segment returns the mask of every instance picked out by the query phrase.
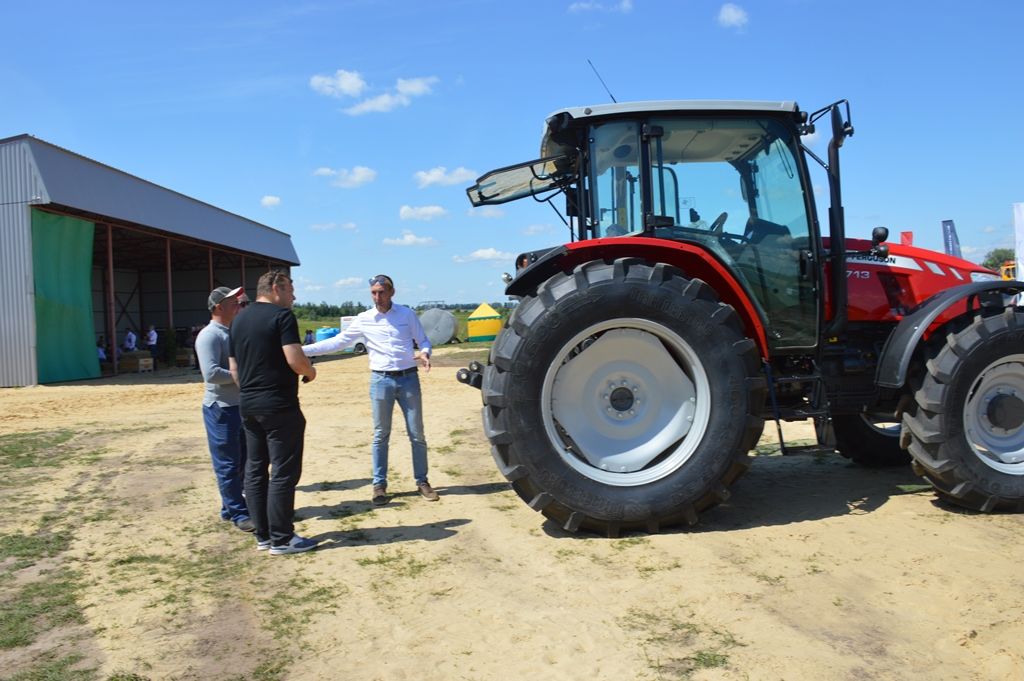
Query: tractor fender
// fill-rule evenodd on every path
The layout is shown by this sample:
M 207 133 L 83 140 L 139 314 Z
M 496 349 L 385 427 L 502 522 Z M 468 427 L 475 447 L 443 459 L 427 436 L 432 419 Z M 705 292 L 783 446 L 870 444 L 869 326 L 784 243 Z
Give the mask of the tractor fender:
M 1003 308 L 1009 304 L 1007 298 L 1024 291 L 1024 282 L 1016 281 L 990 280 L 969 283 L 943 290 L 929 298 L 899 322 L 887 340 L 880 357 L 876 374 L 876 383 L 881 387 L 897 389 L 902 388 L 913 356 L 921 340 L 929 330 L 968 310 L 991 307 Z M 940 319 L 947 310 L 958 303 L 963 303 L 963 310 L 954 315 L 947 315 Z
M 507 287 L 506 294 L 512 296 L 531 295 L 543 282 L 559 271 L 570 273 L 578 264 L 598 260 L 612 261 L 617 258 L 638 257 L 653 263 L 663 263 L 677 267 L 688 277 L 702 280 L 714 290 L 721 301 L 732 306 L 740 317 L 747 336 L 756 342 L 761 356 L 767 360 L 769 351 L 765 326 L 758 309 L 728 268 L 707 249 L 694 244 L 649 237 L 615 237 L 574 242 L 546 251 L 518 273 L 517 277 Z

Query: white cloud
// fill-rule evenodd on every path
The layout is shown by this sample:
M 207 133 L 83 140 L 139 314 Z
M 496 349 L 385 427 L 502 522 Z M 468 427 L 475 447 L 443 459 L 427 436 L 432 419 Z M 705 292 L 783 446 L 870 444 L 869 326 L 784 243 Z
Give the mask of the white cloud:
M 473 181 L 477 176 L 477 172 L 461 166 L 453 170 L 449 173 L 446 167 L 442 166 L 438 166 L 426 171 L 417 171 L 414 175 L 420 188 L 424 188 L 431 185 L 440 185 L 444 186 L 458 184 Z
M 741 29 L 748 23 L 748 14 L 744 9 L 733 3 L 724 3 L 720 9 L 718 16 L 718 23 L 723 27 Z
M 528 226 L 523 230 L 523 234 L 528 235 L 534 235 L 547 233 L 552 231 L 553 227 L 549 224 L 533 224 Z
M 317 284 L 309 284 L 300 288 L 305 291 L 317 291 L 324 290 L 325 286 Z
M 337 229 L 348 230 L 355 230 L 357 226 L 355 222 L 350 222 L 338 223 L 330 222 L 328 223 L 319 223 L 311 225 L 310 228 L 315 231 L 332 231 Z
M 347 277 L 337 280 L 334 284 L 334 288 L 351 288 L 357 286 L 365 280 L 360 277 Z
M 428 221 L 446 215 L 447 211 L 442 206 L 432 205 L 415 207 L 404 205 L 400 208 L 400 220 L 417 220 Z
M 585 12 L 590 11 L 630 13 L 633 8 L 633 4 L 632 0 L 621 0 L 611 3 L 596 2 L 588 0 L 573 3 L 569 5 L 568 12 Z
M 466 256 L 457 255 L 453 256 L 453 262 L 462 263 L 480 261 L 505 261 L 510 262 L 516 257 L 512 253 L 500 251 L 494 248 L 478 249 Z
M 471 217 L 490 219 L 504 217 L 505 213 L 502 209 L 495 206 L 483 206 L 476 208 L 471 208 L 467 210 L 467 215 Z
M 264 195 L 260 200 L 261 206 L 265 207 L 270 208 L 278 206 L 281 202 L 281 198 L 277 196 L 269 195 Z
M 316 169 L 313 174 L 317 176 L 334 177 L 335 179 L 330 183 L 334 186 L 345 188 L 355 188 L 368 183 L 374 181 L 377 175 L 377 171 L 364 166 L 356 166 L 351 169 L 334 169 L 327 167 L 321 167 Z
M 397 79 L 395 87 L 390 91 L 366 99 L 351 107 L 344 109 L 344 112 L 352 116 L 356 116 L 373 112 L 388 112 L 400 107 L 406 107 L 411 104 L 413 98 L 432 93 L 432 86 L 440 80 L 436 76 L 410 79 Z
M 434 245 L 437 243 L 432 237 L 419 237 L 409 230 L 403 230 L 400 238 L 386 238 L 381 242 L 385 245 L 396 246 L 423 246 Z
M 992 226 L 984 226 L 981 231 L 986 234 L 990 234 L 994 233 L 998 231 L 996 227 Z
M 357 97 L 366 89 L 366 83 L 358 72 L 338 69 L 333 76 L 316 75 L 310 78 L 310 85 L 312 89 L 320 94 L 336 98 L 340 98 L 344 96 Z
M 437 83 L 439 79 L 436 77 L 429 77 L 425 78 L 403 79 L 397 79 L 396 85 L 396 89 L 399 94 L 409 97 L 413 97 L 420 96 L 431 93 L 433 84 Z

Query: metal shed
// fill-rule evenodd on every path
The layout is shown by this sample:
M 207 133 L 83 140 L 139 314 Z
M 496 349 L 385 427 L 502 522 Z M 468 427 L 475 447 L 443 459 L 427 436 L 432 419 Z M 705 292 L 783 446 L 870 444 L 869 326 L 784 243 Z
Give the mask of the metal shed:
M 289 235 L 134 176 L 29 135 L 0 139 L 0 302 L 5 310 L 0 323 L 0 387 L 12 387 L 101 376 L 96 347 L 100 335 L 119 346 L 129 326 L 139 334 L 152 323 L 162 337 L 180 345 L 188 339 L 188 327 L 209 321 L 206 297 L 214 286 L 243 284 L 254 298 L 256 280 L 271 267 L 287 271 L 299 262 Z M 118 371 L 115 351 L 111 369 Z

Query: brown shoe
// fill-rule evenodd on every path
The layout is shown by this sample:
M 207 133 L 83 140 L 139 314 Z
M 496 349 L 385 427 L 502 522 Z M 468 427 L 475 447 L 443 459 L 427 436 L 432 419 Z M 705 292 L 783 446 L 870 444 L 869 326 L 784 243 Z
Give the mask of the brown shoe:
M 440 497 L 427 482 L 418 483 L 418 491 L 422 497 L 429 501 L 437 501 Z
M 388 503 L 389 499 L 386 493 L 386 487 L 382 485 L 374 485 L 373 488 L 372 499 L 372 503 L 377 506 L 382 506 Z

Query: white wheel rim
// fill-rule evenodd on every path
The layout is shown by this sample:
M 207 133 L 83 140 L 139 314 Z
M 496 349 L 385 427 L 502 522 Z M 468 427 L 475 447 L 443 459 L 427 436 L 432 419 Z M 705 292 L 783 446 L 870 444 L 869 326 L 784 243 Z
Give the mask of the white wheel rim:
M 545 434 L 564 462 L 586 477 L 612 486 L 636 486 L 658 481 L 681 467 L 691 456 L 704 436 L 710 416 L 710 386 L 702 362 L 688 343 L 664 325 L 638 318 L 623 318 L 595 324 L 577 334 L 558 351 L 545 376 L 540 399 Z
M 896 420 L 893 414 L 863 414 L 862 412 L 861 417 L 867 427 L 880 435 L 887 437 L 898 438 L 900 434 L 901 426 L 900 422 Z
M 981 373 L 971 389 L 964 407 L 964 426 L 967 443 L 982 462 L 1000 472 L 1016 476 L 1024 475 L 1024 419 L 1017 417 L 1008 418 L 995 416 L 999 402 L 1013 406 L 1018 412 L 1024 402 L 1024 354 L 1003 357 L 991 364 Z

